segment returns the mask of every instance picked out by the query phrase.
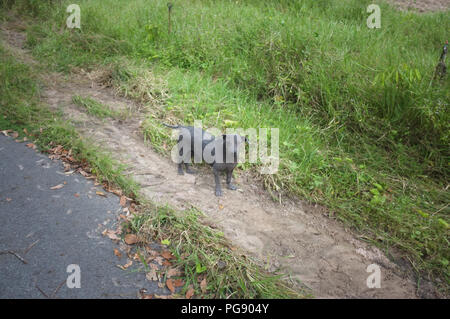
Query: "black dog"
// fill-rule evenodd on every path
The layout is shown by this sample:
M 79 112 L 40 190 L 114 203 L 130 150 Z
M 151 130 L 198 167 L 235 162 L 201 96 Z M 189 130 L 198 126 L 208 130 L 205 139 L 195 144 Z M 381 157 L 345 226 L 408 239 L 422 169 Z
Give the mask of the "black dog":
M 179 129 L 178 144 L 178 152 L 180 157 L 178 160 L 178 174 L 183 175 L 183 164 L 185 165 L 187 173 L 194 174 L 189 165 L 193 156 L 196 162 L 206 162 L 212 166 L 215 178 L 215 196 L 222 196 L 222 192 L 219 177 L 219 173 L 225 171 L 226 175 L 227 189 L 234 190 L 238 189 L 231 182 L 232 173 L 238 162 L 238 155 L 240 146 L 244 142 L 248 142 L 247 138 L 234 134 L 226 134 L 217 138 L 203 130 L 192 126 L 173 126 L 162 123 L 167 127 L 174 129 Z

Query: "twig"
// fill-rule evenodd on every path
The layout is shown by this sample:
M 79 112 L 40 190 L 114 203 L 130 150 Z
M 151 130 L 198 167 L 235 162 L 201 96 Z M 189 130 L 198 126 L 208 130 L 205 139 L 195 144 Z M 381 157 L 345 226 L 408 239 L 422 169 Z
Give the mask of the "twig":
M 56 295 L 59 290 L 63 285 L 66 281 L 65 279 L 64 281 L 62 281 L 59 285 L 54 291 L 51 297 L 51 298 L 55 298 Z
M 45 297 L 50 299 L 50 297 L 40 288 L 38 287 L 40 286 L 35 285 L 35 286 Z
M 33 246 L 37 244 L 40 240 L 39 238 L 38 240 L 33 243 L 24 251 L 24 255 L 25 255 L 30 251 Z
M 19 255 L 14 251 L 10 250 L 6 250 L 8 251 L 2 251 L 1 250 L 0 255 L 3 254 L 8 254 L 8 253 L 13 255 L 15 256 L 21 261 L 25 264 L 28 264 L 26 260 L 25 260 Z

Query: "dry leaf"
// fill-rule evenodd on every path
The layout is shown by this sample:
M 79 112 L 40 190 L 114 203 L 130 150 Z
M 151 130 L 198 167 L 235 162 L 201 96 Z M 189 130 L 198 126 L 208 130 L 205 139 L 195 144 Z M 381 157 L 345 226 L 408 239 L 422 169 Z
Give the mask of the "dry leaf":
M 162 265 L 168 267 L 172 266 L 172 264 L 167 260 L 163 260 L 163 261 Z
M 125 237 L 125 242 L 129 245 L 135 244 L 137 241 L 137 236 L 134 234 L 127 234 Z
M 221 210 L 225 207 L 223 205 L 219 205 L 219 209 Z
M 6 136 L 10 136 L 7 134 L 13 130 L 7 129 L 9 130 L 4 130 L 0 131 Z
M 122 266 L 123 265 L 116 265 L 123 270 L 125 270 L 133 264 L 131 263 L 133 263 L 130 259 L 126 264 Z
M 167 259 L 171 259 L 174 258 L 173 254 L 171 252 L 167 251 L 163 251 L 161 254 L 161 256 L 162 256 Z
M 181 275 L 181 273 L 178 269 L 174 268 L 170 268 L 166 273 L 167 277 L 170 278 L 172 277 Z
M 6 198 L 6 201 L 9 202 L 13 199 L 10 198 Z
M 80 194 L 76 193 L 73 195 L 78 198 L 79 196 L 80 198 Z
M 167 288 L 173 293 L 175 292 L 175 288 L 173 282 L 173 280 L 172 279 L 168 279 L 166 282 Z
M 120 236 L 119 238 L 114 231 L 105 229 L 102 233 L 104 237 L 105 236 L 108 236 L 110 239 L 115 240 L 120 240 Z
M 104 195 L 104 193 L 100 191 L 96 191 L 96 194 L 100 196 L 107 197 L 105 193 Z
M 177 280 L 173 280 L 173 284 L 175 287 L 179 287 L 184 286 L 185 282 L 181 279 L 175 279 Z
M 146 275 L 146 279 L 150 281 L 158 281 L 158 277 L 155 269 L 151 269 Z
M 122 255 L 120 251 L 116 248 L 114 249 L 114 253 L 117 257 L 121 258 Z
M 155 270 L 158 270 L 159 269 L 157 265 L 153 263 L 151 263 L 149 264 L 150 268 L 151 268 Z
M 202 281 L 201 280 L 200 286 L 202 293 L 206 293 L 207 287 L 207 282 L 205 277 Z
M 159 256 L 158 256 L 153 259 L 160 265 L 162 265 L 163 261 L 163 258 Z
M 127 201 L 125 196 L 121 196 L 120 200 L 120 204 L 123 208 L 124 206 L 125 208 Z
M 28 147 L 34 149 L 36 149 L 36 145 L 32 143 L 29 143 L 25 145 Z
M 193 285 L 188 286 L 191 287 L 187 290 L 186 295 L 186 299 L 192 299 L 190 298 L 194 295 L 194 291 L 195 292 L 193 287 L 191 286 Z
M 11 136 L 12 137 L 15 139 L 19 136 L 18 132 L 14 131 Z
M 63 184 L 59 184 L 50 188 L 51 190 L 55 190 L 63 188 L 65 186 Z

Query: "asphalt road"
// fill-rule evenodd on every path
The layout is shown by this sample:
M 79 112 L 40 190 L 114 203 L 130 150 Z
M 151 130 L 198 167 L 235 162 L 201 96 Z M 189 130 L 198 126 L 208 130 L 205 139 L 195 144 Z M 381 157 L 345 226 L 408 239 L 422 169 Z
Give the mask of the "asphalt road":
M 79 174 L 65 175 L 61 161 L 52 161 L 46 156 L 8 137 L 0 135 L 0 298 L 136 298 L 139 290 L 144 287 L 151 293 L 165 294 L 165 290 L 157 286 L 156 282 L 151 282 L 145 279 L 145 272 L 138 271 L 140 266 L 134 262 L 130 268 L 123 270 L 116 266 L 126 264 L 127 258 L 124 253 L 120 259 L 114 255 L 114 248 L 120 248 L 117 244 L 101 234 L 105 228 L 113 229 L 121 208 L 118 197 L 107 192 L 107 198 L 96 195 L 96 191 L 104 191 Z M 80 287 L 69 288 L 66 282 L 77 284 L 75 277 L 78 272 L 67 271 L 68 265 L 78 265 Z M 53 190 L 49 188 L 65 182 L 64 188 Z

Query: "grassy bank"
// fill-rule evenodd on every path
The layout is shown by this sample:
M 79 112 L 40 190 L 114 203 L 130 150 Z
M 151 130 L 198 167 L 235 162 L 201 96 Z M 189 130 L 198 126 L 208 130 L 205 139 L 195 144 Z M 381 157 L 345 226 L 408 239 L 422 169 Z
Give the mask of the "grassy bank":
M 448 180 L 450 81 L 430 82 L 450 21 L 448 12 L 421 14 L 398 12 L 381 2 L 382 29 L 370 30 L 365 26 L 367 1 L 354 0 L 338 1 L 175 1 L 172 16 L 172 32 L 168 34 L 166 1 L 100 1 L 79 1 L 82 11 L 82 30 L 64 30 L 66 1 L 62 6 L 47 6 L 46 2 L 40 2 L 27 11 L 33 17 L 27 28 L 27 44 L 35 56 L 57 70 L 69 72 L 77 68 L 108 70 L 108 80 L 122 93 L 149 105 L 160 104 L 144 124 L 146 135 L 162 153 L 170 135 L 157 124 L 162 119 L 186 124 L 202 118 L 205 127 L 280 127 L 280 169 L 277 175 L 261 177 L 271 191 L 285 191 L 329 207 L 331 215 L 354 227 L 369 241 L 389 252 L 394 247 L 424 276 L 440 279 L 449 286 L 449 197 L 446 189 Z M 17 1 L 11 6 L 17 9 L 33 1 Z M 256 169 L 246 163 L 242 169 Z M 157 78 L 164 78 L 164 84 L 158 83 Z

